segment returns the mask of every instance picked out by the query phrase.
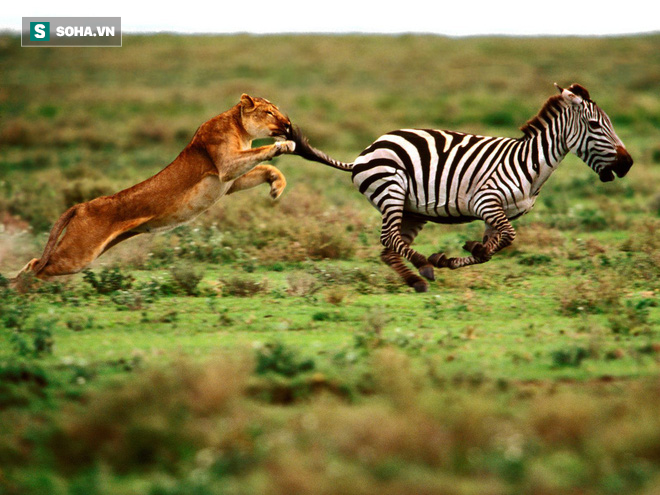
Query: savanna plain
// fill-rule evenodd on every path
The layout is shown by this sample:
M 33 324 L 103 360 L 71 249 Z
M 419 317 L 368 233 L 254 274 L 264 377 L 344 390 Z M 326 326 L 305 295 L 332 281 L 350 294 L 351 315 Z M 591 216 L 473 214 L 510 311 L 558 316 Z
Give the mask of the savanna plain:
M 195 494 L 660 494 L 660 344 L 658 294 L 660 272 L 660 35 L 613 38 L 447 38 L 428 36 L 124 36 L 123 48 L 21 48 L 18 37 L 3 34 L 0 38 L 0 348 L 0 494 L 172 495 Z M 86 272 L 47 283 L 27 280 L 14 290 L 7 280 L 42 250 L 51 225 L 68 206 L 129 187 L 162 169 L 183 149 L 201 123 L 237 104 L 242 92 L 271 99 L 321 150 L 349 162 L 378 136 L 401 127 L 435 128 L 517 137 L 519 129 L 555 91 L 553 84 L 582 83 L 609 117 L 636 162 L 627 177 L 605 184 L 575 156 L 569 156 L 545 185 L 532 212 L 516 221 L 516 242 L 484 265 L 437 273 L 428 293 L 416 294 L 379 261 L 380 216 L 353 187 L 348 174 L 288 155 L 273 160 L 289 180 L 281 199 L 271 202 L 266 186 L 228 196 L 194 222 L 164 234 L 137 237 L 110 250 Z M 420 252 L 459 255 L 463 242 L 481 238 L 481 223 L 449 226 L 427 225 L 415 243 Z

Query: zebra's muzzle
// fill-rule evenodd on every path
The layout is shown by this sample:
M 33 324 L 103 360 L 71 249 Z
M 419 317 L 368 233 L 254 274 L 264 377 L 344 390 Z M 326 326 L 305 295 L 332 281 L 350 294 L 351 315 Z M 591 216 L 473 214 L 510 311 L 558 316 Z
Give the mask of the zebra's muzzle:
M 615 178 L 614 174 L 620 178 L 625 176 L 633 165 L 633 159 L 622 145 L 617 148 L 617 153 L 612 164 L 605 168 L 599 173 L 599 177 L 602 182 L 609 182 L 614 180 Z
M 617 154 L 616 159 L 612 167 L 612 169 L 620 179 L 621 178 L 624 177 L 629 171 L 633 164 L 633 159 L 624 147 L 621 146 L 617 148 Z

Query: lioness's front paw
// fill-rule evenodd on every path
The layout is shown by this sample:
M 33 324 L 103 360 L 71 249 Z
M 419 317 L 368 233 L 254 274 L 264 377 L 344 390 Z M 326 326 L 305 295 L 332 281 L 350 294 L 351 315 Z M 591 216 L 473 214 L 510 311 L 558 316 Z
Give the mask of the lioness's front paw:
M 291 153 L 295 150 L 295 142 L 287 140 L 288 141 L 280 141 L 275 143 L 274 145 L 276 148 L 276 155 L 282 154 Z
M 271 181 L 271 186 L 270 195 L 273 200 L 277 199 L 281 195 L 284 190 L 286 186 L 286 180 L 283 174 L 279 173 L 273 177 Z

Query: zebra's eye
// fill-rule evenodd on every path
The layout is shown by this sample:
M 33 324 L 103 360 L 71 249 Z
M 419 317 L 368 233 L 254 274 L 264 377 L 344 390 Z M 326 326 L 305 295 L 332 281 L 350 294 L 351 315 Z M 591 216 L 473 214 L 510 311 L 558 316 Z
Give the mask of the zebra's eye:
M 590 129 L 595 131 L 601 128 L 600 122 L 596 120 L 590 120 L 588 123 Z

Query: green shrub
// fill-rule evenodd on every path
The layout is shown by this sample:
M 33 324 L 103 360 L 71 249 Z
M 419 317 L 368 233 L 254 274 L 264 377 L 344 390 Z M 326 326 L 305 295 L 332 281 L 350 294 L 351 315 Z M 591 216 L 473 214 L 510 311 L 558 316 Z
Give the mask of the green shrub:
M 317 292 L 322 287 L 318 282 L 317 278 L 310 274 L 306 273 L 290 273 L 286 278 L 288 287 L 287 292 L 289 295 L 301 297 L 309 296 Z
M 121 274 L 119 267 L 110 268 L 104 267 L 98 275 L 89 269 L 83 271 L 83 279 L 92 286 L 97 293 L 102 294 L 109 294 L 116 291 L 130 289 L 134 280 L 133 276 Z
M 43 397 L 47 388 L 50 384 L 50 380 L 46 372 L 38 364 L 12 360 L 8 362 L 0 362 L 0 412 L 12 407 L 24 407 L 30 404 L 33 397 Z M 7 452 L 0 447 L 0 455 L 5 463 Z
M 0 295 L 0 322 L 3 327 L 10 329 L 20 329 L 32 312 L 32 306 L 26 298 L 12 296 L 10 292 L 7 291 Z
M 204 271 L 200 269 L 198 270 L 187 264 L 179 264 L 171 268 L 170 273 L 176 285 L 182 289 L 187 296 L 199 295 L 198 286 L 204 275 Z
M 584 359 L 590 357 L 590 350 L 580 346 L 574 346 L 576 347 L 564 348 L 555 350 L 550 353 L 552 361 L 552 366 L 557 368 L 562 367 L 579 367 Z
M 266 279 L 259 281 L 248 278 L 244 278 L 236 276 L 229 279 L 219 280 L 222 284 L 222 291 L 223 295 L 227 295 L 239 297 L 250 297 L 260 293 L 266 292 L 268 289 L 268 283 Z
M 299 357 L 295 351 L 287 347 L 282 342 L 273 342 L 265 345 L 257 350 L 256 355 L 257 360 L 255 372 L 262 375 L 270 372 L 288 377 L 293 377 L 301 373 L 313 370 L 315 366 L 314 360 L 306 358 Z
M 45 354 L 52 354 L 54 344 L 53 329 L 58 319 L 39 316 L 29 327 L 20 327 L 15 330 L 10 339 L 16 353 L 21 356 L 25 357 L 30 356 L 39 357 Z
M 145 300 L 140 290 L 115 290 L 110 295 L 111 300 L 117 305 L 117 309 L 122 310 L 128 310 L 133 311 L 143 309 Z
M 613 333 L 629 335 L 630 334 L 646 332 L 650 331 L 649 316 L 649 307 L 653 306 L 657 303 L 652 299 L 646 298 L 636 302 L 628 300 L 609 316 L 608 320 L 608 324 Z

